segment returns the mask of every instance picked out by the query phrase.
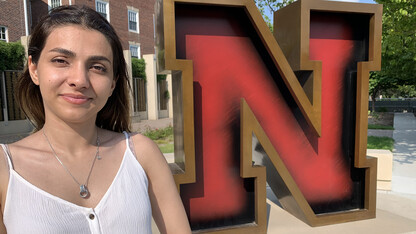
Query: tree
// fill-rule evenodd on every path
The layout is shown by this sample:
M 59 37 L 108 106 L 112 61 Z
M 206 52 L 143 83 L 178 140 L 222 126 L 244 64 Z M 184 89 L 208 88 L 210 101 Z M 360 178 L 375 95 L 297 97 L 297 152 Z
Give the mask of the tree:
M 410 86 L 410 91 L 416 84 L 416 12 L 416 1 L 412 0 L 374 0 L 378 3 L 383 4 L 383 24 L 382 47 L 382 67 L 381 71 L 375 72 L 370 75 L 370 94 L 374 103 L 376 95 L 377 95 L 392 89 L 405 86 Z
M 141 78 L 145 80 L 146 80 L 146 74 L 145 70 L 146 64 L 144 59 L 132 58 L 132 76 L 135 77 Z
M 9 70 L 22 70 L 23 68 L 25 57 L 25 51 L 23 46 L 22 46 L 20 42 L 13 42 L 7 43 L 3 41 L 0 41 L 0 71 Z
M 272 32 L 273 30 L 273 24 L 272 19 L 268 16 L 272 16 L 273 13 L 279 9 L 295 1 L 296 0 L 254 0 L 255 3 L 263 16 L 264 19 Z

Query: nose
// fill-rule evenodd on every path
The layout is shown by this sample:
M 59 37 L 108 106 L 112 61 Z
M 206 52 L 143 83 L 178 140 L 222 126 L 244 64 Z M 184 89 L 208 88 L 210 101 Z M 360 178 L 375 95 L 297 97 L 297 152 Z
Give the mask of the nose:
M 69 77 L 67 78 L 67 82 L 69 86 L 79 89 L 88 88 L 90 85 L 90 83 L 88 71 L 83 64 L 74 64 L 71 70 L 72 70 Z

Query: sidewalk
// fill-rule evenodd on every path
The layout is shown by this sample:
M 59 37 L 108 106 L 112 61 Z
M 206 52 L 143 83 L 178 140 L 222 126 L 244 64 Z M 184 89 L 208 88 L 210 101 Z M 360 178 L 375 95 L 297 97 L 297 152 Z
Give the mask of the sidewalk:
M 277 205 L 276 198 L 269 188 L 267 189 L 268 223 L 268 233 L 338 233 L 375 233 L 379 234 L 416 233 L 416 119 L 412 113 L 395 113 L 393 136 L 395 143 L 393 154 L 393 164 L 392 191 L 377 191 L 377 217 L 373 219 L 345 223 L 313 228 L 294 217 Z M 172 119 L 162 119 L 160 120 L 144 120 L 139 123 L 133 124 L 132 129 L 134 131 L 142 132 L 147 130 L 166 127 L 172 124 Z M 153 222 L 153 233 L 159 233 L 156 227 Z M 8 137 L 0 138 L 0 143 L 3 143 L 5 139 L 9 140 Z M 172 158 L 174 155 L 168 155 Z
M 268 224 L 267 233 L 273 234 L 278 233 L 295 233 L 299 234 L 303 233 L 307 234 L 314 233 L 319 234 L 323 233 L 352 234 L 361 233 L 394 234 L 404 233 L 409 234 L 416 234 L 416 119 L 412 113 L 395 113 L 393 136 L 395 143 L 393 154 L 393 164 L 392 191 L 377 191 L 377 203 L 376 218 L 365 220 L 331 225 L 319 227 L 311 227 L 296 218 L 284 210 L 279 206 L 276 198 L 270 188 L 267 188 Z M 153 228 L 154 233 L 159 233 L 154 223 Z
M 132 129 L 130 129 L 134 132 L 138 132 L 143 133 L 149 130 L 159 129 L 164 128 L 169 126 L 173 126 L 173 119 L 171 118 L 164 118 L 166 119 L 152 120 L 141 120 L 140 122 L 136 123 L 132 123 Z M 19 140 L 29 135 L 31 133 L 18 133 L 20 134 L 1 135 L 0 133 L 0 143 L 8 144 Z
M 396 113 L 394 120 L 394 128 L 393 137 L 395 141 L 393 155 L 393 165 L 392 188 L 392 192 L 411 198 L 416 200 L 416 117 L 411 113 Z
M 377 203 L 376 218 L 372 219 L 325 226 L 312 228 L 287 213 L 274 202 L 275 198 L 273 193 L 268 191 L 268 203 L 271 209 L 269 216 L 268 233 L 354 233 L 374 233 L 381 234 L 416 233 L 416 117 L 411 113 L 395 113 L 393 136 L 395 143 L 393 154 L 393 165 L 392 190 L 387 192 L 379 190 L 377 192 Z

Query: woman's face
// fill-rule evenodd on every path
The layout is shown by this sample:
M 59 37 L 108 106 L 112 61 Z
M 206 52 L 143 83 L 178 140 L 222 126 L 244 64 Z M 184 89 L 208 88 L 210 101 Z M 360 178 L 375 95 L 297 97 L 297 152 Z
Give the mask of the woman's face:
M 88 29 L 75 25 L 68 25 L 54 28 L 48 37 L 38 61 L 35 65 L 29 56 L 29 71 L 33 82 L 39 86 L 43 100 L 45 111 L 45 120 L 51 119 L 62 120 L 66 122 L 79 123 L 91 120 L 95 123 L 96 114 L 104 107 L 115 86 L 115 80 L 113 76 L 113 55 L 111 47 L 104 35 L 97 31 Z

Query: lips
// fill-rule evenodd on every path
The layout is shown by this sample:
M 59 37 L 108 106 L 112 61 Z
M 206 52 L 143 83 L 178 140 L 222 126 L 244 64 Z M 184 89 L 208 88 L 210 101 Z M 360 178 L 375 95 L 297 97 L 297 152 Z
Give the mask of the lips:
M 63 94 L 61 95 L 60 95 L 64 100 L 72 104 L 80 105 L 88 102 L 93 99 L 91 98 L 83 95 L 69 94 Z

